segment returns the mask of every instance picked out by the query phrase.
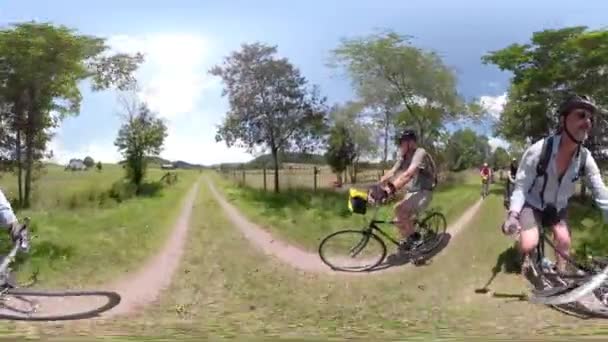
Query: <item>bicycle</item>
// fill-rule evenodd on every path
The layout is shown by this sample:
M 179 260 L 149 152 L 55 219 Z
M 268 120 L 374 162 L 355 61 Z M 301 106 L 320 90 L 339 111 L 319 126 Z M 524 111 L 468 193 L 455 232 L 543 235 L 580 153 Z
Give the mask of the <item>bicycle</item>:
M 35 284 L 36 280 L 23 287 L 18 286 L 11 271 L 10 264 L 14 262 L 18 253 L 24 244 L 29 244 L 27 236 L 27 229 L 23 229 L 18 239 L 14 242 L 11 250 L 3 259 L 0 265 L 0 319 L 5 319 L 27 321 L 56 321 L 81 319 L 94 317 L 117 306 L 122 299 L 118 293 L 110 291 L 102 291 L 70 290 L 54 291 L 26 288 Z M 71 307 L 65 303 L 67 297 L 99 297 L 108 299 L 106 303 L 94 309 L 74 313 L 64 314 Z M 54 306 L 50 305 L 46 309 L 50 314 L 36 316 L 40 311 L 40 301 L 49 303 L 53 297 L 61 297 L 61 302 Z M 26 218 L 24 227 L 28 226 L 29 218 Z M 81 301 L 76 307 L 86 305 Z M 33 299 L 27 299 L 27 297 L 42 298 L 37 300 Z
M 376 206 L 374 213 L 367 226 L 360 230 L 347 229 L 331 233 L 322 240 L 318 249 L 319 256 L 324 263 L 334 270 L 353 272 L 362 272 L 374 269 L 384 261 L 387 255 L 387 248 L 386 244 L 375 231 L 399 248 L 399 242 L 393 238 L 377 225 L 384 224 L 394 224 L 398 221 L 392 220 L 388 221 L 376 219 L 381 206 Z M 423 255 L 432 251 L 440 244 L 441 238 L 446 230 L 447 223 L 443 214 L 435 210 L 431 210 L 422 218 L 414 218 L 413 223 L 418 243 L 405 251 L 405 254 L 419 254 Z M 329 260 L 334 255 L 326 249 L 330 249 L 329 242 L 338 240 L 338 237 L 353 237 L 354 245 L 348 249 L 350 258 L 338 257 L 338 261 L 348 263 L 365 249 L 372 240 L 381 248 L 378 254 L 370 259 L 364 259 L 363 262 L 369 264 L 365 266 L 339 266 Z M 365 215 L 367 211 L 367 194 L 352 188 L 349 192 L 349 210 L 355 214 Z M 352 244 L 347 241 L 337 244 L 341 248 Z M 434 220 L 438 223 L 433 225 Z
M 590 258 L 586 265 L 575 260 L 557 249 L 553 243 L 546 236 L 546 229 L 548 225 L 539 226 L 539 243 L 529 257 L 530 265 L 528 270 L 532 279 L 526 276 L 534 288 L 528 300 L 533 303 L 548 305 L 560 311 L 568 313 L 584 311 L 588 315 L 608 318 L 608 283 L 604 283 L 608 277 L 608 258 Z M 568 263 L 579 271 L 566 275 L 557 273 L 552 268 L 552 263 L 545 255 L 545 242 Z M 587 303 L 580 303 L 586 298 Z M 593 301 L 592 297 L 597 300 L 594 305 Z
M 483 199 L 485 199 L 489 194 L 489 176 L 484 176 L 486 175 L 482 176 L 482 189 L 481 194 Z

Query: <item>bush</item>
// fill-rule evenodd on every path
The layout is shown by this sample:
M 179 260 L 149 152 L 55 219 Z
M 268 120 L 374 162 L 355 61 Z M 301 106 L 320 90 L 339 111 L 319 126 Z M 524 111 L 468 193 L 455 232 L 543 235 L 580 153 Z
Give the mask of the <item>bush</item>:
M 123 180 L 118 181 L 113 183 L 111 188 L 109 191 L 109 197 L 115 199 L 118 203 L 136 196 L 137 190 L 137 186 L 127 181 Z

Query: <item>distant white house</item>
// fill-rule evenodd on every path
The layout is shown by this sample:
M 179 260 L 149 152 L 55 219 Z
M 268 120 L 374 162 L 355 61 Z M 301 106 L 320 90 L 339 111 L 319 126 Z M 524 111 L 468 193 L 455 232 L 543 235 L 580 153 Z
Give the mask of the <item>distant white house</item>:
M 174 164 L 170 163 L 166 164 L 162 164 L 161 166 L 161 169 L 174 169 L 176 168 Z
M 71 159 L 65 169 L 65 170 L 80 171 L 85 170 L 88 168 L 87 167 L 82 160 L 78 159 Z

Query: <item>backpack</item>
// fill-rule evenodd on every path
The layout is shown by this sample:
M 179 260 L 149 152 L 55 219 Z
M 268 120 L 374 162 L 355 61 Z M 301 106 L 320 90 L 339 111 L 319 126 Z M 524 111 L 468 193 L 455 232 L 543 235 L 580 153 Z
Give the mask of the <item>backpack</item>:
M 430 189 L 426 189 L 431 191 L 433 190 L 437 187 L 438 183 L 438 178 L 436 165 L 433 158 L 431 156 L 427 151 L 425 154 L 425 158 L 427 158 L 428 163 L 426 163 L 430 166 L 430 170 L 423 170 L 429 174 L 432 175 L 433 179 L 433 184 Z
M 541 191 L 541 204 L 544 208 L 544 194 L 546 186 L 547 181 L 546 172 L 550 158 L 553 147 L 554 135 L 552 135 L 544 139 L 541 151 L 541 154 L 537 164 L 536 171 L 536 176 L 532 184 L 528 190 L 529 194 L 536 183 L 536 179 L 540 177 L 544 177 L 543 184 Z M 578 149 L 576 153 L 577 156 L 582 152 L 580 167 L 578 172 L 575 177 L 572 181 L 575 182 L 579 179 L 581 179 L 584 177 L 587 154 L 587 151 L 579 145 Z

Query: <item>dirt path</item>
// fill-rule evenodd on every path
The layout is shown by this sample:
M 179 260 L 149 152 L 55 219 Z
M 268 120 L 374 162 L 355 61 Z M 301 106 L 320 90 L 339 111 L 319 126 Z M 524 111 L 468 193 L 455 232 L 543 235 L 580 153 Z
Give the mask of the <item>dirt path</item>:
M 257 225 L 251 222 L 244 216 L 218 192 L 212 182 L 208 179 L 208 185 L 213 195 L 224 210 L 230 222 L 241 231 L 246 238 L 268 255 L 272 256 L 289 265 L 302 271 L 341 275 L 359 275 L 368 273 L 356 273 L 336 272 L 323 263 L 318 255 L 291 245 L 283 241 L 274 239 L 270 233 Z M 451 240 L 467 225 L 480 208 L 482 201 L 481 199 L 465 211 L 457 221 L 447 227 L 447 231 L 451 236 Z M 389 267 L 382 270 L 376 271 L 381 273 L 400 269 L 400 267 Z
M 146 305 L 155 301 L 161 292 L 169 286 L 172 278 L 178 266 L 183 253 L 191 215 L 199 187 L 200 181 L 197 181 L 189 191 L 183 205 L 182 209 L 169 237 L 160 251 L 152 257 L 138 270 L 123 276 L 108 285 L 95 287 L 94 289 L 108 291 L 114 291 L 120 294 L 121 298 L 120 304 L 111 310 L 101 314 L 98 318 L 107 318 L 119 315 L 124 315 L 132 313 Z M 88 311 L 101 305 L 108 300 L 103 297 L 60 297 L 56 298 L 45 298 L 39 300 L 40 305 L 39 310 L 40 314 L 49 315 L 63 315 Z M 12 310 L 5 308 L 0 308 L 0 315 L 15 315 L 15 310 L 20 308 L 28 310 L 30 306 L 21 300 L 12 298 L 10 303 Z M 104 267 L 101 259 L 99 267 Z

